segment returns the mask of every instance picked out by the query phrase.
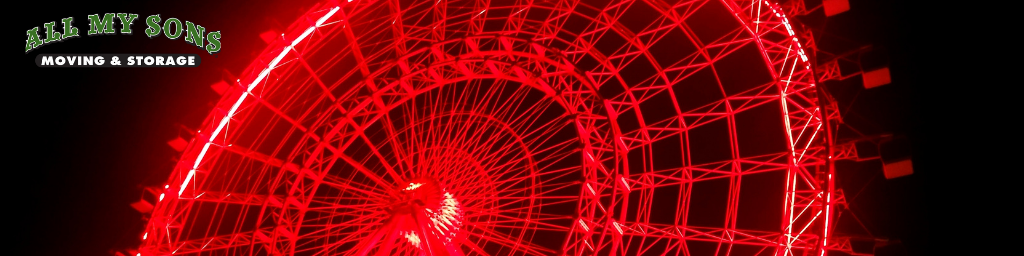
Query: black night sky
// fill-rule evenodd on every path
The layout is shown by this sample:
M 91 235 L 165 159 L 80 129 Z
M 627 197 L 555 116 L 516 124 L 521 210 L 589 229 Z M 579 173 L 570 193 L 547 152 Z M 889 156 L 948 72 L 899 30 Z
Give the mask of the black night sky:
M 5 67 L 13 67 L 5 95 L 7 135 L 12 139 L 7 151 L 8 175 L 4 193 L 10 200 L 5 207 L 9 244 L 22 251 L 13 255 L 107 255 L 139 244 L 144 219 L 129 204 L 142 198 L 143 187 L 162 185 L 175 162 L 176 154 L 165 142 L 179 135 L 188 135 L 182 127 L 197 128 L 219 97 L 209 85 L 237 74 L 267 45 L 257 35 L 269 29 L 280 31 L 313 5 L 313 1 L 186 1 L 155 4 L 78 1 L 71 3 L 34 3 L 32 8 L 11 8 L 22 12 L 8 22 L 16 32 L 8 33 L 7 53 L 15 56 Z M 832 34 L 818 43 L 839 48 L 871 44 L 874 53 L 865 58 L 868 65 L 888 65 L 892 71 L 893 84 L 837 98 L 853 106 L 848 121 L 872 134 L 887 132 L 907 140 L 908 153 L 912 151 L 915 175 L 887 181 L 877 167 L 857 167 L 867 173 L 850 179 L 846 192 L 849 197 L 864 187 L 863 193 L 852 203 L 874 235 L 901 242 L 880 249 L 877 255 L 928 255 L 930 224 L 928 210 L 935 199 L 928 193 L 937 189 L 927 183 L 943 171 L 936 146 L 934 99 L 928 99 L 925 87 L 936 82 L 929 65 L 936 65 L 927 41 L 929 25 L 918 7 L 879 0 L 850 0 L 852 11 L 824 20 L 807 17 L 805 21 Z M 40 53 L 186 53 L 202 55 L 202 65 L 197 68 L 80 68 L 46 69 L 35 67 L 34 58 Z M 211 31 L 222 31 L 223 50 L 212 56 L 180 39 L 146 38 L 144 17 L 154 14 L 191 21 Z M 16 51 L 25 37 L 24 30 L 71 16 L 83 36 L 44 46 L 26 54 Z M 89 14 L 124 12 L 140 14 L 133 27 L 134 35 L 86 36 Z M 851 90 L 835 89 L 837 95 Z

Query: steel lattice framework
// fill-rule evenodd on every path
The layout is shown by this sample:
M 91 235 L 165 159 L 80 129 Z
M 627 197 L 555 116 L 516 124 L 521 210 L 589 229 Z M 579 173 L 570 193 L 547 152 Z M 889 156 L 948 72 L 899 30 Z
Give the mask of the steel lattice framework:
M 791 25 L 777 4 L 761 1 L 704 0 L 700 1 L 435 1 L 358 1 L 321 3 L 296 22 L 251 65 L 227 92 L 184 152 L 150 218 L 139 253 L 145 255 L 683 255 L 821 255 L 832 250 L 850 252 L 849 242 L 830 237 L 832 208 L 842 197 L 834 195 L 830 154 L 829 125 L 817 92 L 810 63 Z

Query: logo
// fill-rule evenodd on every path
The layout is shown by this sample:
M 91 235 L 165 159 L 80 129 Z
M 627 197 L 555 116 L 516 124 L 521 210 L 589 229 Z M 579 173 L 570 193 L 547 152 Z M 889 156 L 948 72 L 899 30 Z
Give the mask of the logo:
M 201 61 L 199 55 L 195 54 L 40 54 L 36 59 L 36 65 L 40 67 L 197 67 Z M 143 33 L 150 38 L 164 37 L 174 40 L 184 37 L 186 43 L 197 47 L 209 54 L 213 54 L 221 51 L 221 31 L 207 32 L 207 28 L 189 21 L 183 21 L 177 18 L 162 19 L 159 13 L 144 18 L 147 27 Z M 27 53 L 49 44 L 73 39 L 81 36 L 80 29 L 74 26 L 74 17 L 61 18 L 59 26 L 55 21 L 45 23 L 42 28 L 37 27 L 27 30 L 27 37 L 25 51 Z M 102 15 L 96 14 L 88 15 L 89 27 L 85 34 L 89 36 L 102 35 L 133 35 L 132 26 L 140 16 L 133 13 L 107 13 Z M 120 26 L 119 30 L 115 25 L 115 19 Z

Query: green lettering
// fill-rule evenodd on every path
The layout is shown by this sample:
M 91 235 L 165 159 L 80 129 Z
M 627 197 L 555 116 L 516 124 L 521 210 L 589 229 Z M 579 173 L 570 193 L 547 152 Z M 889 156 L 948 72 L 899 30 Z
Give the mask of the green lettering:
M 133 22 L 139 15 L 137 14 L 118 13 L 117 15 L 121 22 L 122 26 L 121 33 L 124 34 L 132 34 L 132 32 L 130 26 Z
M 102 21 L 97 14 L 87 16 L 89 17 L 90 23 L 90 29 L 87 33 L 88 35 L 101 34 L 112 34 L 116 32 L 113 26 L 113 19 L 116 15 L 113 13 L 108 13 L 104 15 Z
M 44 24 L 44 25 L 46 29 L 46 38 L 44 39 L 44 43 L 49 43 L 58 41 L 62 40 L 61 35 L 59 32 L 55 32 L 53 28 L 55 24 L 55 22 L 49 22 Z
M 164 26 L 164 33 L 169 39 L 176 40 L 181 36 L 183 29 L 181 22 L 176 18 L 170 18 L 165 21 Z M 174 30 L 171 29 L 172 25 L 174 25 Z
M 159 14 L 155 14 L 157 15 L 152 15 L 148 17 L 147 16 L 146 22 L 148 26 L 148 27 L 145 31 L 146 35 L 151 38 L 158 36 L 161 32 L 161 28 L 159 24 L 161 20 Z
M 221 35 L 220 31 L 214 31 L 216 32 L 212 32 L 207 35 L 207 41 L 209 41 L 209 43 L 206 47 L 206 51 L 211 54 L 218 52 L 221 50 L 221 45 L 220 41 Z
M 27 35 L 28 37 L 26 41 L 26 53 L 37 47 L 42 45 L 43 41 L 39 39 L 38 31 L 39 27 L 34 27 L 33 29 L 27 30 Z
M 73 17 L 70 17 L 62 19 L 62 23 L 64 26 L 63 32 L 64 32 L 62 39 L 79 36 L 79 30 L 76 28 L 72 26 L 73 22 Z
M 189 21 L 185 22 L 187 29 L 187 34 L 185 40 L 190 43 L 191 43 L 198 47 L 202 48 L 204 45 L 203 36 L 205 29 L 204 27 L 195 24 Z

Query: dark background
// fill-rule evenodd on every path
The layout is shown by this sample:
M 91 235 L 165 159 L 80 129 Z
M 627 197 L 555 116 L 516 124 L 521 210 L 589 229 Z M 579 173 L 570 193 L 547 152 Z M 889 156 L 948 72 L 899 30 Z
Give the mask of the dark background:
M 4 194 L 10 200 L 3 209 L 10 223 L 8 243 L 23 251 L 16 255 L 107 255 L 139 244 L 144 219 L 129 204 L 141 198 L 144 186 L 158 186 L 166 180 L 177 155 L 165 142 L 197 127 L 219 97 L 208 85 L 238 74 L 266 45 L 257 34 L 270 29 L 281 31 L 314 4 L 309 0 L 295 1 L 178 1 L 156 4 L 83 1 L 72 3 L 31 3 L 32 7 L 16 8 L 21 18 L 13 19 L 8 48 L 11 79 L 4 94 L 7 113 L 11 113 L 5 123 L 10 138 L 6 184 Z M 879 255 L 928 255 L 930 223 L 939 216 L 929 213 L 943 188 L 929 183 L 942 173 L 952 172 L 941 154 L 953 139 L 936 132 L 945 103 L 928 88 L 946 86 L 951 82 L 936 74 L 941 71 L 932 30 L 926 7 L 875 0 L 850 0 L 852 11 L 824 20 L 807 20 L 837 38 L 820 41 L 821 47 L 845 45 L 872 45 L 871 65 L 889 65 L 894 83 L 870 90 L 853 90 L 844 103 L 852 106 L 849 119 L 870 133 L 886 132 L 905 139 L 914 159 L 915 175 L 892 180 L 883 179 L 880 167 L 864 163 L 843 186 L 848 196 L 863 191 L 850 205 L 874 235 L 898 242 L 879 248 Z M 202 66 L 195 68 L 81 68 L 45 69 L 36 67 L 33 60 L 40 53 L 193 53 L 202 56 Z M 155 14 L 190 21 L 222 34 L 222 51 L 212 56 L 180 39 L 170 40 L 163 36 L 151 39 L 144 36 L 145 17 Z M 65 18 L 74 16 L 81 37 L 43 46 L 25 55 L 18 51 L 27 29 Z M 134 35 L 87 36 L 89 14 L 123 12 L 140 14 L 132 27 Z

